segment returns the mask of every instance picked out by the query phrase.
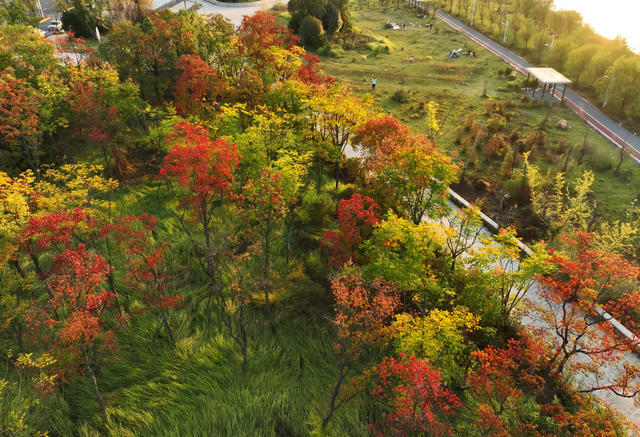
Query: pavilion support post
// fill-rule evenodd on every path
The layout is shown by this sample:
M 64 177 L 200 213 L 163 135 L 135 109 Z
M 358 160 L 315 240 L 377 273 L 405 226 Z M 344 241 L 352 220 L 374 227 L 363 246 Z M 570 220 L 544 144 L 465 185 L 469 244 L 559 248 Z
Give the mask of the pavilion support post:
M 560 101 L 563 102 L 565 96 L 566 88 L 566 83 L 563 87 L 563 90 L 562 95 Z
M 553 88 L 551 92 L 553 98 L 554 96 L 555 98 L 556 86 L 557 84 L 554 83 L 553 86 Z
M 545 92 L 547 87 L 547 85 L 548 84 L 544 83 L 542 89 L 542 93 L 541 100 L 544 101 Z
M 537 79 L 536 79 L 532 87 L 532 99 L 535 99 L 535 95 L 537 87 Z

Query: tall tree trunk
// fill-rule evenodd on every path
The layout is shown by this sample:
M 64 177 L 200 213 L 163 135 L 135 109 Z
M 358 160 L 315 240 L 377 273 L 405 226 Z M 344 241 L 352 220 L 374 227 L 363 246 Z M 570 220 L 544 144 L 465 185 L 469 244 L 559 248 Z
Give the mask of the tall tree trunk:
M 97 384 L 97 380 L 95 372 L 89 360 L 88 354 L 85 349 L 84 353 L 85 357 L 85 367 L 87 371 L 87 374 L 90 378 L 92 382 L 93 387 L 95 396 L 100 408 L 106 426 L 109 422 L 108 417 L 106 412 L 106 408 L 104 402 Z
M 332 418 L 337 408 L 336 406 L 336 402 L 340 392 L 340 389 L 347 375 L 348 371 L 347 367 L 344 363 L 340 365 L 338 379 L 335 386 L 330 400 L 328 413 L 325 417 L 322 422 L 322 429 L 324 430 Z
M 162 311 L 162 320 L 169 337 L 172 346 L 175 346 L 175 341 L 172 330 L 168 322 L 166 312 Z
M 269 296 L 270 290 L 270 280 L 269 276 L 270 256 L 270 249 L 271 217 L 269 217 L 266 226 L 264 242 L 264 253 L 263 278 L 263 282 L 265 301 L 265 312 L 269 314 L 270 306 Z

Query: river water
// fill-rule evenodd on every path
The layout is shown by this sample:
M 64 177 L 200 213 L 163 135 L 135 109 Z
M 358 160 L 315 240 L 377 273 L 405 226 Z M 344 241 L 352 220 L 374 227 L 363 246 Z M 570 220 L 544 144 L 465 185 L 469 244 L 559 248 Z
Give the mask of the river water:
M 557 9 L 574 10 L 580 13 L 584 17 L 584 22 L 590 25 L 598 33 L 608 38 L 612 39 L 619 35 L 627 39 L 628 44 L 636 53 L 640 53 L 640 0 L 553 0 Z

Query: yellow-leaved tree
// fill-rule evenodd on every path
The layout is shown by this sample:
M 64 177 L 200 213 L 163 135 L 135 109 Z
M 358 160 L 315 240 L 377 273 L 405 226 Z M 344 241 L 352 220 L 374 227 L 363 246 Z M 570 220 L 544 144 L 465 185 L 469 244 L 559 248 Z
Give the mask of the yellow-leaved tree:
M 393 325 L 395 332 L 395 345 L 399 351 L 420 358 L 425 358 L 434 366 L 442 370 L 447 379 L 451 380 L 464 377 L 466 351 L 469 347 L 469 343 L 465 336 L 478 328 L 480 317 L 473 314 L 466 307 L 458 306 L 450 311 L 435 309 L 423 316 L 414 316 L 406 313 L 398 314 Z
M 323 160 L 334 164 L 334 174 L 337 191 L 339 180 L 340 164 L 344 158 L 345 149 L 358 126 L 374 116 L 372 109 L 373 99 L 369 94 L 361 98 L 354 96 L 346 87 L 336 85 L 325 93 L 320 93 L 312 97 L 308 102 L 312 110 L 312 125 L 314 132 L 316 145 L 318 149 L 316 153 L 318 160 Z
M 534 284 L 536 275 L 549 273 L 551 256 L 544 243 L 539 243 L 532 246 L 532 252 L 527 256 L 521 257 L 521 247 L 514 227 L 500 229 L 499 233 L 492 237 L 482 238 L 479 246 L 472 254 L 470 264 L 491 274 L 492 279 L 488 284 L 488 291 L 495 293 L 500 305 L 500 322 L 502 326 L 506 326 L 513 311 L 518 307 Z
M 46 353 L 35 359 L 32 353 L 26 354 L 20 353 L 15 356 L 9 351 L 6 364 L 7 369 L 11 366 L 12 372 L 4 371 L 0 381 L 0 435 L 13 436 L 26 436 L 43 437 L 49 435 L 45 432 L 41 432 L 30 426 L 25 419 L 29 413 L 33 414 L 33 409 L 38 403 L 38 399 L 34 392 L 46 392 L 50 390 L 55 382 L 55 376 L 51 376 L 48 371 L 55 361 L 51 356 Z
M 529 153 L 525 153 L 524 158 L 526 174 L 531 193 L 531 202 L 533 211 L 547 229 L 549 239 L 554 241 L 561 232 L 571 233 L 575 231 L 587 230 L 596 205 L 592 198 L 591 187 L 595 179 L 592 171 L 586 171 L 576 179 L 572 188 L 567 182 L 562 172 L 556 173 L 552 186 L 548 187 L 546 182 L 549 178 L 542 174 L 539 168 L 528 162 Z

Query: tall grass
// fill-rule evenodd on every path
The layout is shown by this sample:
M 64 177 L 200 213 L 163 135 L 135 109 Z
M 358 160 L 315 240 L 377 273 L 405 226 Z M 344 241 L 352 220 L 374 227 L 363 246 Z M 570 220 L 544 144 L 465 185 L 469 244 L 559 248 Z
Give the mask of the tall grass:
M 292 264 L 288 274 L 274 291 L 274 305 L 268 317 L 257 300 L 249 310 L 249 363 L 244 365 L 235 345 L 216 317 L 215 309 L 208 305 L 204 279 L 169 209 L 171 201 L 157 182 L 120 187 L 114 196 L 121 215 L 148 212 L 161 218 L 157 237 L 171 243 L 169 258 L 178 276 L 179 293 L 185 296 L 184 305 L 170 316 L 177 341 L 173 348 L 158 328 L 158 320 L 147 313 L 134 313 L 140 306 L 135 293 L 121 289 L 126 304 L 133 312 L 128 329 L 120 334 L 117 361 L 104 363 L 98 382 L 107 404 L 109 424 L 105 429 L 89 380 L 81 376 L 64 384 L 62 393 L 46 398 L 34 411 L 29 421 L 41 429 L 49 429 L 51 435 L 177 436 L 304 436 L 317 433 L 336 374 L 337 366 L 333 352 L 333 328 L 329 320 L 331 300 L 326 285 L 312 282 L 298 265 Z M 326 435 L 368 436 L 367 410 L 356 399 L 337 413 Z

